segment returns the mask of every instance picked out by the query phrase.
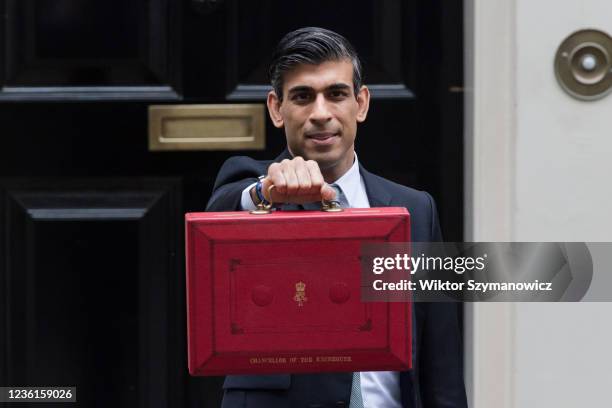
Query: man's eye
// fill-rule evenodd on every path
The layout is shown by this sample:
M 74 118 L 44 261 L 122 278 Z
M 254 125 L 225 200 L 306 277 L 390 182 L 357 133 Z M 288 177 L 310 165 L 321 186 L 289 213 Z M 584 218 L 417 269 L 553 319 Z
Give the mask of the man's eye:
M 309 94 L 307 93 L 297 93 L 293 95 L 291 99 L 294 101 L 300 102 L 307 101 L 309 98 Z
M 335 99 L 339 99 L 344 98 L 348 95 L 347 92 L 343 91 L 331 91 L 329 94 L 330 97 Z

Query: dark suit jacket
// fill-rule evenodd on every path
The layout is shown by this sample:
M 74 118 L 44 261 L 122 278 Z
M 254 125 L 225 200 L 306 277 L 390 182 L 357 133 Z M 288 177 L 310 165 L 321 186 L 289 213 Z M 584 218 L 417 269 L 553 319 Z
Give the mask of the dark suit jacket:
M 457 305 L 453 303 L 415 303 L 415 325 L 414 370 L 400 373 L 400 382 L 402 403 L 405 408 L 430 407 L 467 407 L 462 371 L 462 350 Z M 337 407 L 348 406 L 352 380 L 352 373 L 239 376 L 227 376 L 224 383 L 224 393 L 223 407 Z M 411 216 L 411 240 L 415 242 L 440 241 L 441 235 L 435 203 L 428 193 L 402 186 L 368 172 L 361 166 L 360 171 L 371 207 L 397 206 L 407 208 Z M 223 165 L 216 180 L 212 196 L 207 206 L 207 211 L 223 211 L 240 210 L 241 193 L 247 186 L 257 181 L 259 175 L 266 174 L 271 161 L 258 161 L 243 156 L 229 158 Z M 292 157 L 286 149 L 274 162 Z

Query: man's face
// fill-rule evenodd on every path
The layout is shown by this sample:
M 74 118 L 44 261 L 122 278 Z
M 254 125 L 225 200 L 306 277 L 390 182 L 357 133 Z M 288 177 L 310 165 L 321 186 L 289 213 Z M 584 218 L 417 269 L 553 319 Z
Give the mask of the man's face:
M 369 92 L 364 85 L 356 98 L 353 88 L 353 66 L 349 60 L 326 61 L 318 65 L 298 65 L 283 76 L 283 98 L 282 103 L 272 91 L 268 98 L 268 105 L 273 123 L 279 128 L 284 126 L 289 150 L 295 156 L 302 156 L 305 160 L 316 160 L 323 173 L 336 174 L 340 176 L 349 169 L 352 164 L 354 155 L 354 144 L 358 122 L 363 122 L 366 118 L 369 102 Z

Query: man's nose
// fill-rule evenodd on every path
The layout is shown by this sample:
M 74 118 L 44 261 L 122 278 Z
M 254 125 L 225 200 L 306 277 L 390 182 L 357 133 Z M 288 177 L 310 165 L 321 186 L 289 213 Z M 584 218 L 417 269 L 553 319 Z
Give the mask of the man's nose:
M 331 112 L 328 105 L 328 102 L 323 94 L 318 94 L 314 102 L 313 101 L 313 106 L 310 117 L 311 121 L 320 123 L 329 121 L 332 117 Z

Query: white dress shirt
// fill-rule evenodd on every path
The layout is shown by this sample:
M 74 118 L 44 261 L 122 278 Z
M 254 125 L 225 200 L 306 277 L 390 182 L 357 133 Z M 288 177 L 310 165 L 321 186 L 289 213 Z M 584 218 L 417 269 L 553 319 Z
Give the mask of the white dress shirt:
M 401 399 L 399 381 L 399 373 L 390 371 L 377 371 L 375 372 L 361 372 L 360 376 L 362 395 L 365 408 L 375 408 L 379 407 L 392 408 L 401 408 Z M 351 208 L 370 208 L 365 186 L 363 179 L 360 174 L 357 154 L 355 153 L 354 163 L 348 171 L 333 183 L 338 185 L 344 193 Z M 253 183 L 244 190 L 241 199 L 241 205 L 243 210 L 252 210 L 256 208 L 250 196 L 250 189 L 257 183 Z

